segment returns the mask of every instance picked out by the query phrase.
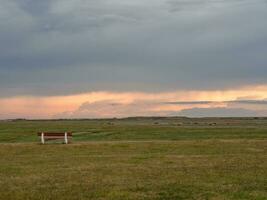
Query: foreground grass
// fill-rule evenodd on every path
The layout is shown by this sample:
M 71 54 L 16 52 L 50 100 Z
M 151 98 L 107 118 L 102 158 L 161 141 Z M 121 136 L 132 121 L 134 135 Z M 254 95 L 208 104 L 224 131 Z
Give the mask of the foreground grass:
M 142 199 L 156 200 L 179 199 L 230 199 L 251 199 L 260 200 L 267 199 L 267 139 L 257 140 L 247 139 L 227 140 L 212 139 L 206 140 L 166 141 L 154 141 L 148 142 L 144 141 L 134 142 L 121 141 L 113 142 L 89 142 L 75 143 L 68 145 L 60 145 L 54 144 L 40 145 L 35 143 L 13 144 L 0 144 L 0 199 L 8 200 L 27 199 L 107 199 L 122 200 L 131 199 L 135 200 Z
M 181 118 L 140 118 L 97 120 L 28 121 L 23 120 L 7 121 L 0 121 L 0 199 L 7 200 L 31 200 L 35 199 L 48 200 L 74 200 L 78 199 L 103 200 L 177 200 L 183 199 L 208 200 L 267 200 L 267 118 L 215 118 L 197 119 Z M 40 145 L 36 133 L 40 131 L 72 131 L 74 135 L 72 144 L 68 145 L 52 144 Z

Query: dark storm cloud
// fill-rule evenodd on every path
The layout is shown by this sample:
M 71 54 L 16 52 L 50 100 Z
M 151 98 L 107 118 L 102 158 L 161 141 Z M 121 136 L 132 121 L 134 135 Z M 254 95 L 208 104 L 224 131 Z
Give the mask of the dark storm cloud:
M 204 0 L 169 0 L 166 2 L 170 5 L 169 6 L 170 11 L 175 12 L 180 11 L 189 10 L 193 8 L 198 9 L 200 9 L 204 7 L 218 7 L 229 4 L 232 6 L 230 7 L 237 6 L 241 6 L 245 4 L 251 4 L 258 3 L 257 1 L 245 0 Z M 263 1 L 264 3 L 264 0 Z
M 50 8 L 52 1 L 53 0 L 19 0 L 15 1 L 21 9 L 22 9 L 26 12 L 32 15 L 39 16 L 46 15 L 47 12 Z
M 267 11 L 266 2 L 262 0 L 249 1 L 245 0 L 189 0 L 185 1 L 179 0 L 142 0 L 113 0 L 109 1 L 99 0 L 1 0 L 0 9 L 0 96 L 29 95 L 45 95 L 66 94 L 100 90 L 142 90 L 146 91 L 161 90 L 192 89 L 221 89 L 253 84 L 266 84 L 267 76 L 266 64 L 267 42 Z

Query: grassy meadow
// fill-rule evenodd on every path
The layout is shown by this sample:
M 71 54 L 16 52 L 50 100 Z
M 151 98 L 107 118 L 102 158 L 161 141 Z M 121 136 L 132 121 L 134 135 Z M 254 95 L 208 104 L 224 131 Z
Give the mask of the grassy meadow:
M 6 200 L 29 199 L 58 199 L 127 200 L 177 200 L 181 199 L 212 200 L 251 200 L 267 200 L 267 118 L 212 118 L 194 119 L 173 117 L 175 118 L 141 118 L 90 120 L 28 121 L 24 120 L 0 121 L 0 199 Z M 74 135 L 72 143 L 68 145 L 63 145 L 54 142 L 42 145 L 35 134 L 40 131 L 72 131 Z

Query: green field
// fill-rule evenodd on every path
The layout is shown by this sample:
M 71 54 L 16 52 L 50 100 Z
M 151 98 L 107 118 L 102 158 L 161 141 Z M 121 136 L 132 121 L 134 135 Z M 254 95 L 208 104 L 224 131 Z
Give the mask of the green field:
M 267 199 L 267 118 L 209 118 L 201 119 L 179 118 L 138 118 L 94 120 L 28 121 L 24 120 L 6 121 L 0 121 L 0 199 L 6 200 L 29 199 L 90 199 L 103 200 L 107 199 L 122 200 L 130 199 L 135 200 L 143 199 L 162 200 L 196 199 L 227 200 L 235 199 L 262 200 Z M 74 135 L 72 144 L 62 146 L 59 142 L 42 145 L 35 134 L 40 131 L 72 131 Z

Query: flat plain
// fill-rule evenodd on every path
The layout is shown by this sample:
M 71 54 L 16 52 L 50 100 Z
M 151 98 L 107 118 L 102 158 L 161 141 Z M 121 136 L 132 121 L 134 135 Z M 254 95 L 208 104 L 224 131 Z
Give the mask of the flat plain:
M 59 199 L 128 200 L 126 199 L 139 200 L 197 199 L 226 200 L 248 199 L 263 200 L 267 199 L 267 118 L 209 118 L 195 119 L 179 117 L 165 118 L 156 117 L 146 118 L 140 118 L 89 120 L 37 120 L 33 121 L 23 120 L 0 121 L 0 199 Z M 41 145 L 36 133 L 40 131 L 72 131 L 74 136 L 71 144 L 63 145 L 58 142 L 49 143 Z

